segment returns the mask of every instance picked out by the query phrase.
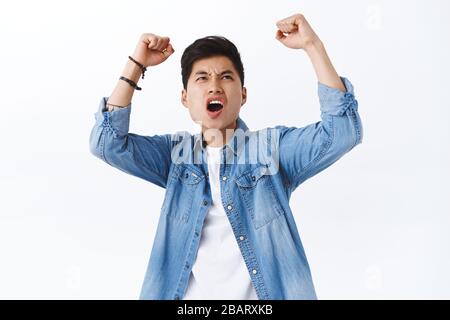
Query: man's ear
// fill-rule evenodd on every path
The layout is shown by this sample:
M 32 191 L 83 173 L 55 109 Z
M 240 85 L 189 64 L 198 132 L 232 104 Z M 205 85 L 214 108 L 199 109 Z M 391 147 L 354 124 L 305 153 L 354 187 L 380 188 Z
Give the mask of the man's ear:
M 187 93 L 186 89 L 183 89 L 181 95 L 181 101 L 183 105 L 187 108 L 188 108 L 187 99 Z
M 247 97 L 247 91 L 246 87 L 243 87 L 242 90 L 242 98 L 241 107 L 246 103 Z

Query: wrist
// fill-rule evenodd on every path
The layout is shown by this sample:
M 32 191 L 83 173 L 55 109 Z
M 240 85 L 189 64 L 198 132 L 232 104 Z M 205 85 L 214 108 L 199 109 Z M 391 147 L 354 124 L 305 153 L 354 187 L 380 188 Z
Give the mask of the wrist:
M 128 106 L 120 106 L 115 104 L 109 103 L 109 98 L 107 102 L 106 101 L 105 111 L 109 111 L 110 112 L 120 109 L 126 108 Z
M 142 73 L 142 70 L 139 68 L 140 67 L 133 62 L 134 61 L 128 60 L 122 73 L 122 77 L 123 76 L 131 80 L 136 83 L 138 83 L 139 80 Z
M 313 40 L 306 45 L 304 49 L 304 50 L 310 57 L 322 54 L 325 50 L 324 44 L 322 42 L 319 38 L 315 38 L 317 39 Z

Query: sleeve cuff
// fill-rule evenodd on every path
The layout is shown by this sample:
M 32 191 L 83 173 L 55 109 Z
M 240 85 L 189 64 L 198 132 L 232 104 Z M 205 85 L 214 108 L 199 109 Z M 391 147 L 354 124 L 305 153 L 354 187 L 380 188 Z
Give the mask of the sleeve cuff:
M 100 101 L 98 109 L 95 115 L 96 122 L 100 125 L 106 127 L 110 127 L 112 130 L 120 135 L 124 135 L 128 133 L 131 109 L 131 103 L 125 107 L 111 112 L 107 111 L 106 104 L 109 97 L 103 97 Z
M 356 99 L 355 99 L 353 86 L 349 80 L 344 77 L 340 77 L 346 89 L 346 92 L 342 92 L 340 89 L 332 88 L 319 82 L 318 85 L 318 91 L 320 106 L 321 111 L 333 115 L 343 116 L 348 108 L 353 108 L 357 111 L 358 104 Z

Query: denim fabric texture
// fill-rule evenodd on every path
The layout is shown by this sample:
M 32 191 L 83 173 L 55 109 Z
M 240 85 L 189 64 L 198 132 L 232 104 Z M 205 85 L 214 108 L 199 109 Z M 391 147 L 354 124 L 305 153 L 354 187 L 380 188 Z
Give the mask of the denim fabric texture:
M 341 78 L 346 88 L 346 92 L 318 83 L 318 92 L 321 114 L 321 121 L 300 128 L 281 126 L 251 132 L 242 119 L 238 118 L 235 132 L 227 144 L 223 146 L 220 169 L 221 200 L 259 299 L 317 299 L 310 269 L 289 202 L 292 193 L 300 184 L 327 168 L 362 141 L 362 126 L 352 84 L 345 78 Z M 110 112 L 104 108 L 108 97 L 103 97 L 95 117 L 96 121 L 90 135 L 90 150 L 98 158 L 116 168 L 166 189 L 150 259 L 140 295 L 140 299 L 181 299 L 184 295 L 199 245 L 203 223 L 212 199 L 209 185 L 205 146 L 202 134 L 191 134 L 187 132 L 149 136 L 145 136 L 129 133 L 131 106 Z

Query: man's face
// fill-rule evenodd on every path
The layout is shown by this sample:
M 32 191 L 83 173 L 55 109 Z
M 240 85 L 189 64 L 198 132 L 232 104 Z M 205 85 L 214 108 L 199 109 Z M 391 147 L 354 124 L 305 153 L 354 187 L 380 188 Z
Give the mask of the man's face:
M 238 73 L 230 59 L 223 56 L 216 56 L 199 60 L 194 63 L 190 76 L 187 83 L 187 90 L 183 89 L 181 99 L 184 106 L 188 108 L 193 121 L 201 125 L 203 131 L 209 129 L 234 129 L 236 126 L 236 122 L 241 106 L 246 102 L 246 88 L 242 86 Z

